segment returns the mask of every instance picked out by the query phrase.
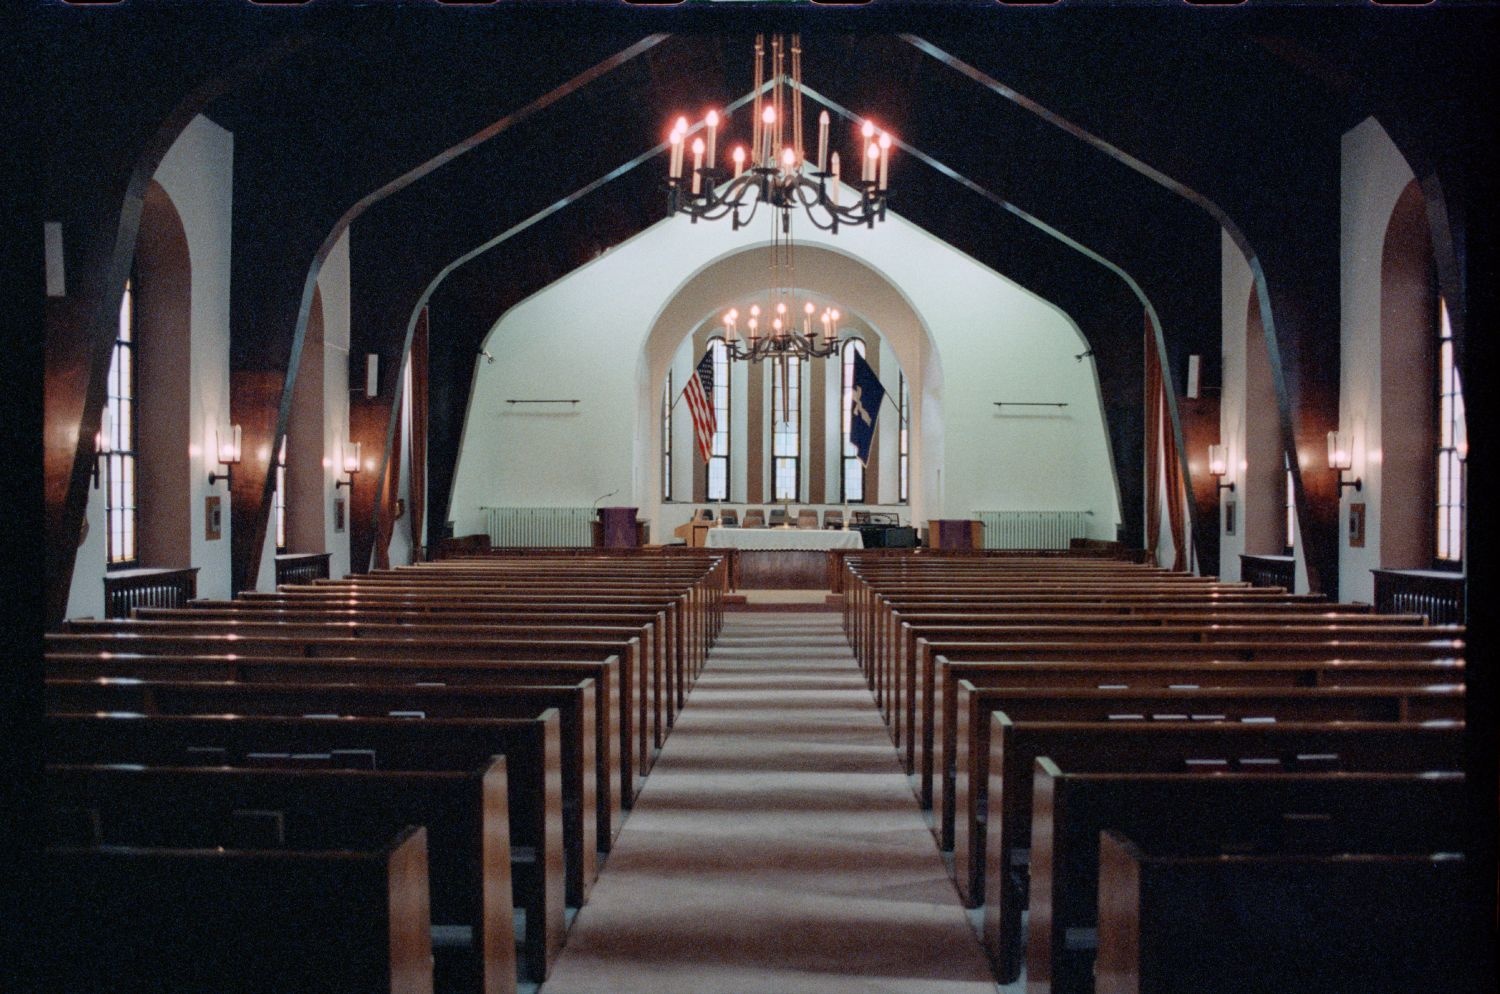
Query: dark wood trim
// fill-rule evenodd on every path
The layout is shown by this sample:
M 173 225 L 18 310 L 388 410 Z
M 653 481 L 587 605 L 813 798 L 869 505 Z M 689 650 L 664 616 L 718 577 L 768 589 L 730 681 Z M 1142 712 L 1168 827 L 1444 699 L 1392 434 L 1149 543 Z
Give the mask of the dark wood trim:
M 113 571 L 103 577 L 105 616 L 109 618 L 128 618 L 135 607 L 183 607 L 196 597 L 196 576 L 199 567 L 176 568 L 143 568 Z
M 1423 613 L 1432 624 L 1467 624 L 1466 588 L 1468 579 L 1464 574 L 1433 570 L 1411 570 L 1373 569 L 1375 609 L 1381 613 Z
M 331 575 L 329 566 L 331 553 L 297 553 L 277 555 L 275 559 L 275 582 L 278 587 L 284 584 L 302 584 L 309 583 L 316 579 L 327 579 Z
M 1293 590 L 1295 579 L 1295 556 L 1290 556 L 1240 554 L 1241 565 L 1240 572 L 1241 580 L 1258 587 L 1283 587 L 1289 592 Z

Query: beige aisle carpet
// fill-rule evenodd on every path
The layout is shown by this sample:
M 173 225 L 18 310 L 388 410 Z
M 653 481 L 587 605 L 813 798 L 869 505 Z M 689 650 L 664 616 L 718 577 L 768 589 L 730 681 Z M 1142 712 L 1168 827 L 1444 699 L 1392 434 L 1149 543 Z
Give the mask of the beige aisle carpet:
M 864 682 L 842 636 L 838 613 L 727 614 L 723 633 L 653 770 L 586 907 L 580 912 L 544 994 L 993 994 L 997 990 Z

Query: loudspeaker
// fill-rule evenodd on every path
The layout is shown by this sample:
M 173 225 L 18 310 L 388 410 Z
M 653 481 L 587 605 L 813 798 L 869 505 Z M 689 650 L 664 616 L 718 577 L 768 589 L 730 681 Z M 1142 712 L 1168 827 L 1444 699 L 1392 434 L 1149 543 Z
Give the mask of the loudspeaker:
M 1186 397 L 1192 399 L 1198 399 L 1200 391 L 1200 377 L 1201 355 L 1190 355 L 1188 359 Z
M 378 374 L 379 358 L 378 354 L 371 353 L 366 356 L 366 383 L 365 392 L 367 398 L 373 398 L 378 394 L 379 378 Z
M 63 234 L 61 222 L 44 222 L 44 248 L 46 295 L 51 298 L 65 297 L 65 280 Z

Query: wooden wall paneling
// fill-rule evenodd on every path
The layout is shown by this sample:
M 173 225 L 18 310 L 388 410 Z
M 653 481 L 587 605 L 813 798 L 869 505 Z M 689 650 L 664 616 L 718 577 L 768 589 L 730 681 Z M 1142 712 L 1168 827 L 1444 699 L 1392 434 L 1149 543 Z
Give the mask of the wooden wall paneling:
M 278 370 L 230 370 L 230 419 L 241 426 L 242 461 L 234 470 L 230 484 L 231 594 L 256 588 L 260 558 L 270 514 L 270 495 L 274 480 L 271 473 L 271 455 L 279 439 L 278 425 L 286 377 Z
M 425 544 L 424 521 L 426 502 L 429 370 L 428 353 L 429 327 L 429 310 L 424 307 L 419 316 L 409 354 L 412 373 L 412 423 L 408 520 L 414 556 L 418 562 L 424 560 L 423 548 Z
M 808 363 L 810 385 L 808 411 L 808 451 L 803 461 L 808 477 L 808 503 L 824 504 L 827 490 L 827 371 L 824 364 L 838 364 L 841 358 L 837 354 L 825 360 L 814 360 Z
M 1220 559 L 1219 540 L 1220 498 L 1219 481 L 1208 472 L 1208 446 L 1220 443 L 1220 398 L 1216 390 L 1212 395 L 1202 395 L 1195 399 L 1178 396 L 1178 409 L 1186 452 L 1183 460 L 1188 466 L 1186 479 L 1189 501 L 1192 510 L 1190 534 L 1198 558 L 1197 571 L 1204 576 L 1218 575 Z
M 747 415 L 745 429 L 746 463 L 745 501 L 754 504 L 766 502 L 773 491 L 766 486 L 767 462 L 766 450 L 767 428 L 767 408 L 770 377 L 764 367 L 766 363 L 751 363 L 747 370 Z
M 389 392 L 384 390 L 374 398 L 351 396 L 349 435 L 351 441 L 360 443 L 363 465 L 349 490 L 349 514 L 350 570 L 354 573 L 365 573 L 371 568 L 379 535 L 378 501 L 384 488 L 389 438 L 395 406 Z

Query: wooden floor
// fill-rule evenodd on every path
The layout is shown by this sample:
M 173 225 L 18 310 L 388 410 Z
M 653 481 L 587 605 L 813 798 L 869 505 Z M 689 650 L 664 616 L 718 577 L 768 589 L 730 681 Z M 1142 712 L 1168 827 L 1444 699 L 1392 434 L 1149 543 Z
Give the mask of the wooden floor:
M 996 994 L 990 971 L 844 638 L 837 613 L 729 614 L 721 637 L 669 739 L 542 994 Z

